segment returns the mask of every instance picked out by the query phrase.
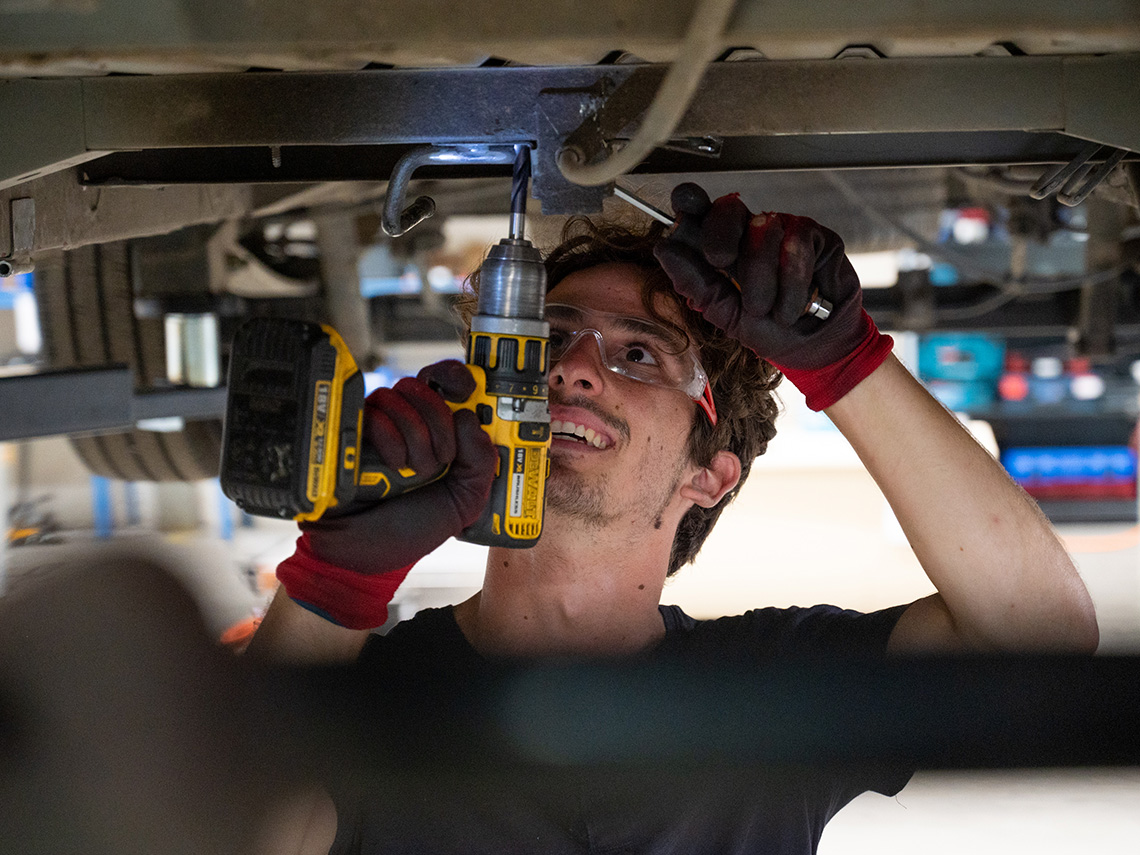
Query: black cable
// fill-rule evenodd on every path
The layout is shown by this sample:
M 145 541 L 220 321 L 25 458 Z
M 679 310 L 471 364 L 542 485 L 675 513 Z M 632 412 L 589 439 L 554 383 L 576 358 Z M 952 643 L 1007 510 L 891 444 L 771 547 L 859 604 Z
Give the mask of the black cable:
M 1021 295 L 1011 290 L 999 290 L 995 294 L 968 306 L 946 308 L 942 307 L 935 309 L 939 320 L 952 322 L 968 320 L 983 316 L 1013 301 Z

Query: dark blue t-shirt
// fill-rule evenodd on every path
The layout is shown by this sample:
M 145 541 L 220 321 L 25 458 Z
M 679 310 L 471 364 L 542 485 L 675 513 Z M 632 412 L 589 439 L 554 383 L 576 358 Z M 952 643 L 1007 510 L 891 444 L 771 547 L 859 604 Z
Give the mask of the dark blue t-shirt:
M 338 797 L 338 832 L 333 855 L 377 855 L 381 853 L 549 853 L 555 855 L 586 853 L 754 853 L 798 855 L 815 852 L 824 824 L 843 806 L 865 790 L 894 795 L 905 785 L 911 771 L 887 767 L 842 770 L 795 768 L 766 769 L 728 763 L 710 768 L 638 768 L 537 765 L 504 771 L 462 766 L 445 777 L 418 769 L 369 790 L 369 796 Z M 674 606 L 661 606 L 666 635 L 648 659 L 691 665 L 720 665 L 728 659 L 759 666 L 805 657 L 883 656 L 890 633 L 905 606 L 867 614 L 827 607 L 753 610 L 739 616 L 696 621 Z M 379 681 L 395 669 L 407 675 L 420 667 L 466 680 L 488 665 L 463 636 L 451 608 L 426 610 L 395 627 L 387 636 L 372 636 L 360 656 L 360 666 Z

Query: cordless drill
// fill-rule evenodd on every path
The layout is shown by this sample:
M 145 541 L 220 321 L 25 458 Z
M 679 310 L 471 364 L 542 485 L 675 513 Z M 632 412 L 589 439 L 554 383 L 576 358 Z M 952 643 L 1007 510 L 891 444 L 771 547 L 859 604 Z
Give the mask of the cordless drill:
M 364 380 L 341 337 L 329 326 L 279 319 L 254 319 L 238 330 L 232 349 L 221 470 L 222 490 L 248 513 L 307 521 L 353 510 L 430 483 L 447 473 L 390 469 L 363 440 Z M 480 270 L 477 311 L 472 319 L 466 361 L 476 381 L 476 390 L 464 403 L 448 403 L 453 410 L 472 409 L 497 449 L 498 461 L 490 499 L 480 518 L 461 535 L 465 541 L 493 546 L 526 547 L 536 543 L 542 530 L 550 438 L 548 399 L 549 326 L 544 318 L 546 277 L 540 254 L 524 237 L 525 207 L 530 170 L 528 148 L 519 145 L 514 167 L 509 236 L 491 249 Z

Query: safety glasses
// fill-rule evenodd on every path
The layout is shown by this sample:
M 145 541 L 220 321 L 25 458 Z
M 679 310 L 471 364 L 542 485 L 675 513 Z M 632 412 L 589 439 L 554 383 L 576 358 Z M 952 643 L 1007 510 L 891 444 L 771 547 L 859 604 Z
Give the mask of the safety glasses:
M 550 359 L 553 366 L 586 337 L 594 340 L 603 365 L 614 373 L 639 382 L 682 391 L 699 405 L 714 426 L 718 421 L 707 376 L 688 338 L 680 331 L 644 317 L 622 315 L 560 303 L 547 303 L 546 318 L 550 325 Z

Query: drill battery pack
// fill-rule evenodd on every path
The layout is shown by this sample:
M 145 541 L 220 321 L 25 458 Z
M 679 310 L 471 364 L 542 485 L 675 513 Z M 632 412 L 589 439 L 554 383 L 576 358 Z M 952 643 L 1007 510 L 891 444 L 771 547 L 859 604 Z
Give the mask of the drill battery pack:
M 364 391 L 364 380 L 341 337 L 329 327 L 306 322 L 277 319 L 253 319 L 239 329 L 232 348 L 221 469 L 221 488 L 239 507 L 251 514 L 306 520 L 317 519 L 332 508 L 345 505 L 360 497 L 361 485 L 358 455 Z M 372 479 L 379 485 L 382 478 L 378 472 Z M 382 485 L 368 492 L 384 493 Z

